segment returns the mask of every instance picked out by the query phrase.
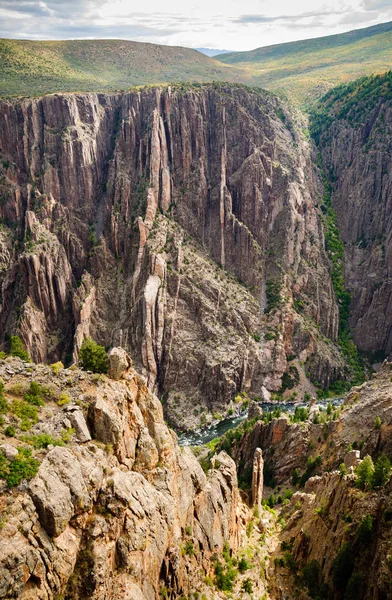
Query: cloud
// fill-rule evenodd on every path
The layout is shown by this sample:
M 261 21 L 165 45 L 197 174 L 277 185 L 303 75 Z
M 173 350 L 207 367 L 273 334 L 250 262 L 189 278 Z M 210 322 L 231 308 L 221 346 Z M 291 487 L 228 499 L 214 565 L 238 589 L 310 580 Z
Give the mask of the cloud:
M 369 23 L 377 18 L 377 14 L 369 15 L 369 12 L 358 12 L 354 11 L 354 12 L 345 14 L 339 21 L 339 24 L 346 25 L 351 25 L 365 23 Z
M 361 5 L 365 11 L 379 11 L 385 8 L 387 8 L 391 9 L 392 7 L 392 0 L 363 0 L 361 4 Z
M 295 15 L 281 15 L 269 16 L 257 14 L 245 14 L 233 20 L 235 23 L 244 24 L 251 24 L 268 23 L 281 22 L 288 25 L 295 23 L 298 23 L 302 25 L 301 21 L 311 18 L 315 18 L 320 19 L 320 17 L 327 17 L 342 14 L 343 11 L 331 10 L 332 11 L 325 10 L 320 11 L 315 11 L 297 14 Z

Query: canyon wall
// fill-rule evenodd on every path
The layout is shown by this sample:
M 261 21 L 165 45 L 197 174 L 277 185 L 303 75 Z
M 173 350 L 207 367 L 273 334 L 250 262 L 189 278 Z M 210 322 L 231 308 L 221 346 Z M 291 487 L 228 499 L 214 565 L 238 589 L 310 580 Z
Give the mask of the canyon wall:
M 360 350 L 374 355 L 376 359 L 390 355 L 392 347 L 391 267 L 392 263 L 391 224 L 391 149 L 392 117 L 390 75 L 367 78 L 331 94 L 325 101 L 326 118 L 323 114 L 318 134 L 318 141 L 324 167 L 332 188 L 332 202 L 337 215 L 337 221 L 341 237 L 345 247 L 345 285 L 352 298 L 350 312 L 350 325 L 356 345 Z
M 179 426 L 196 424 L 206 418 L 204 413 L 226 412 L 240 390 L 259 397 L 281 389 L 283 373 L 288 372 L 289 388 L 300 384 L 302 391 L 315 391 L 307 377 L 326 386 L 349 373 L 337 345 L 339 313 L 324 247 L 324 233 L 316 207 L 323 190 L 312 164 L 311 149 L 293 115 L 270 93 L 233 86 L 212 85 L 149 89 L 114 95 L 92 94 L 66 94 L 0 105 L 0 203 L 1 229 L 0 318 L 1 342 L 6 345 L 7 334 L 19 333 L 34 360 L 47 362 L 63 358 L 76 360 L 82 340 L 89 335 L 105 346 L 120 345 L 127 348 L 147 379 L 148 385 L 164 399 L 173 424 Z

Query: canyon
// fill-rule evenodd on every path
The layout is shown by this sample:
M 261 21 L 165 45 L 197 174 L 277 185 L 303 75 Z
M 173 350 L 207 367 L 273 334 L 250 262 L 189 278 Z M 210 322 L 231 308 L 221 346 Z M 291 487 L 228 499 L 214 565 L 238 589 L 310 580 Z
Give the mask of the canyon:
M 391 468 L 392 386 L 391 355 L 389 156 L 391 78 L 389 74 L 330 91 L 310 120 L 311 140 L 305 116 L 269 92 L 232 84 L 181 84 L 110 93 L 64 93 L 0 103 L 0 597 L 45 600 L 156 600 L 161 599 L 216 600 L 220 598 L 376 600 L 391 598 Z M 238 427 L 199 447 L 179 446 L 176 431 L 188 431 L 246 410 L 248 415 Z M 108 370 L 100 374 L 81 367 L 81 344 L 90 337 L 108 351 Z M 260 400 L 298 403 L 295 413 L 261 411 Z M 315 397 L 352 387 L 338 404 L 320 408 Z M 10 356 L 14 339 L 27 349 L 23 357 Z
M 305 393 L 315 393 L 311 380 L 326 388 L 337 379 L 349 378 L 349 369 L 338 345 L 339 313 L 318 205 L 324 189 L 312 158 L 312 145 L 302 136 L 300 119 L 268 92 L 218 84 L 207 86 L 155 88 L 121 94 L 52 95 L 36 100 L 2 103 L 0 113 L 2 256 L 0 311 L 1 341 L 5 350 L 9 334 L 19 334 L 35 362 L 76 361 L 82 340 L 88 336 L 107 347 L 119 345 L 128 350 L 151 390 L 166 402 L 166 411 L 175 427 L 188 427 L 213 413 L 226 414 L 240 391 L 261 398 L 280 390 L 285 372 L 289 390 L 299 384 Z

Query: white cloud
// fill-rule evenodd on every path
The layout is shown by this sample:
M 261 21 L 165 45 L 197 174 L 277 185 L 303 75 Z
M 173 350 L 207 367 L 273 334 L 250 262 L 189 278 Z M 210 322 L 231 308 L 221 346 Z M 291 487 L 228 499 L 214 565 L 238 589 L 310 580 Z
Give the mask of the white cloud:
M 179 0 L 146 0 L 134 10 L 128 0 L 0 0 L 0 37 L 19 37 L 36 39 L 97 38 L 118 38 L 195 47 L 225 48 L 243 50 L 281 42 L 339 33 L 351 28 L 361 27 L 392 19 L 392 0 L 299 0 L 295 3 L 285 0 L 193 0 L 187 3 Z

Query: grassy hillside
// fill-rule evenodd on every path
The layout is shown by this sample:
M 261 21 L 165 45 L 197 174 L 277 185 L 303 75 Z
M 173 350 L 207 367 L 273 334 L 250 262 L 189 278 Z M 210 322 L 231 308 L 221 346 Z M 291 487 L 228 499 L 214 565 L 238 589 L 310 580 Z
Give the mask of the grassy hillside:
M 254 84 L 282 93 L 303 106 L 308 107 L 312 105 L 315 99 L 321 97 L 332 87 L 366 75 L 388 71 L 392 66 L 392 22 L 333 36 L 260 48 L 249 52 L 240 52 L 217 56 L 216 59 L 226 64 L 244 67 L 252 78 Z
M 318 102 L 311 115 L 310 126 L 312 135 L 317 143 L 323 131 L 329 128 L 332 123 L 339 120 L 346 119 L 354 126 L 363 125 L 368 120 L 372 110 L 386 100 L 392 101 L 392 70 L 382 75 L 376 75 L 362 78 L 346 85 L 342 85 L 334 88 L 329 92 Z
M 34 41 L 0 39 L 0 95 L 4 97 L 39 95 L 52 92 L 65 91 L 101 91 L 126 89 L 132 86 L 179 81 L 194 81 L 205 82 L 215 80 L 246 82 L 250 80 L 249 75 L 238 68 L 223 64 L 192 49 L 118 40 L 102 40 Z

